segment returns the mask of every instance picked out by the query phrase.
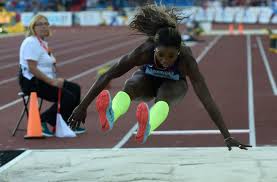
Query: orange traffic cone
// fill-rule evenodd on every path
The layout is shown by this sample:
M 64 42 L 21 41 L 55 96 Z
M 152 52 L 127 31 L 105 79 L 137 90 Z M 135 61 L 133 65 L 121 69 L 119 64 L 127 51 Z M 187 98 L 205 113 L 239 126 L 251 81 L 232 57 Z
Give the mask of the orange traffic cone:
M 229 34 L 234 34 L 234 25 L 233 24 L 229 24 Z
M 238 26 L 238 30 L 239 34 L 243 34 L 244 30 L 243 24 L 241 22 Z
M 27 131 L 27 135 L 24 136 L 25 139 L 43 138 L 44 138 L 43 134 L 42 133 L 42 129 L 40 115 L 39 111 L 38 102 L 37 94 L 36 92 L 32 92 L 30 96 L 29 113 L 28 120 Z

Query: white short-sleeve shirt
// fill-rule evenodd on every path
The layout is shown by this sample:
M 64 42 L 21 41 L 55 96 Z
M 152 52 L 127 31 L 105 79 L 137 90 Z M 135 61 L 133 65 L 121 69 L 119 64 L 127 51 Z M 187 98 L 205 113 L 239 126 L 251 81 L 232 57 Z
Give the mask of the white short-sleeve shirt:
M 56 76 L 55 70 L 54 66 L 55 60 L 54 56 L 51 54 L 50 56 L 47 51 L 47 50 L 44 49 L 37 38 L 38 37 L 32 36 L 28 36 L 30 37 L 25 38 L 22 43 L 20 47 L 20 64 L 22 69 L 22 73 L 24 77 L 30 80 L 34 76 L 30 71 L 28 65 L 28 60 L 37 61 L 37 68 L 43 73 L 50 78 L 55 78 Z M 48 46 L 47 42 L 43 41 L 44 46 Z

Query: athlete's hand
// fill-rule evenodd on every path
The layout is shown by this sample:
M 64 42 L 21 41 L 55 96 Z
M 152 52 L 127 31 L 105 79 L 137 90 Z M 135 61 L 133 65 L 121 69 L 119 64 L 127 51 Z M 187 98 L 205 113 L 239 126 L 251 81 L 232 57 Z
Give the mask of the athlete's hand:
M 227 146 L 229 151 L 232 150 L 232 147 L 237 147 L 241 149 L 248 150 L 247 146 L 248 147 L 253 147 L 250 145 L 243 144 L 236 140 L 232 137 L 229 137 L 224 140 L 226 145 Z
M 73 130 L 79 127 L 81 123 L 85 123 L 86 115 L 87 117 L 87 112 L 86 108 L 85 108 L 80 105 L 78 105 L 73 111 L 70 117 L 69 116 L 68 122 L 70 126 Z

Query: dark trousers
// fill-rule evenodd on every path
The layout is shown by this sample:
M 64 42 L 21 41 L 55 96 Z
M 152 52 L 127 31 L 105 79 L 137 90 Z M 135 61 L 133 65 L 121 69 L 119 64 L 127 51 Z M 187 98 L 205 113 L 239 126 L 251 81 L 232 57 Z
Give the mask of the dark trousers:
M 21 88 L 24 93 L 29 95 L 32 91 L 38 92 L 37 93 L 38 97 L 39 97 L 50 102 L 54 102 L 54 103 L 51 107 L 41 114 L 41 118 L 42 122 L 46 122 L 53 126 L 57 125 L 56 124 L 57 107 L 58 97 L 58 88 L 50 85 L 34 77 L 30 80 L 26 79 L 24 76 L 20 75 L 19 81 Z M 60 112 L 62 116 L 65 121 L 69 118 L 74 108 L 79 104 L 80 100 L 80 87 L 78 84 L 71 82 L 65 80 L 62 90 L 61 101 L 61 108 Z

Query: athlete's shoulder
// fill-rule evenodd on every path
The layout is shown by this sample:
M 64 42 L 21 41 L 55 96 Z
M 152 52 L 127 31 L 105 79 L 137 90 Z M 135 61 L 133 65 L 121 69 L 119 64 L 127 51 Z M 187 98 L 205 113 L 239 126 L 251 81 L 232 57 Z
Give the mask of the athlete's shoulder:
M 197 67 L 197 63 L 193 55 L 192 51 L 190 47 L 185 45 L 182 45 L 180 51 L 179 59 L 179 63 L 178 65 L 180 70 L 186 74 L 189 74 L 190 71 L 194 70 L 195 67 Z
M 183 43 L 182 42 L 180 53 L 184 56 L 192 56 L 193 54 L 191 48 Z
M 129 55 L 129 57 L 131 57 L 135 59 L 137 59 L 138 62 L 140 60 L 142 63 L 149 59 L 149 58 L 153 56 L 154 48 L 154 42 L 152 42 L 152 41 L 148 39 L 146 40 L 133 50 Z
M 153 52 L 155 46 L 154 42 L 150 39 L 146 39 L 145 41 L 138 46 L 135 50 L 139 53 L 144 54 L 144 53 Z

